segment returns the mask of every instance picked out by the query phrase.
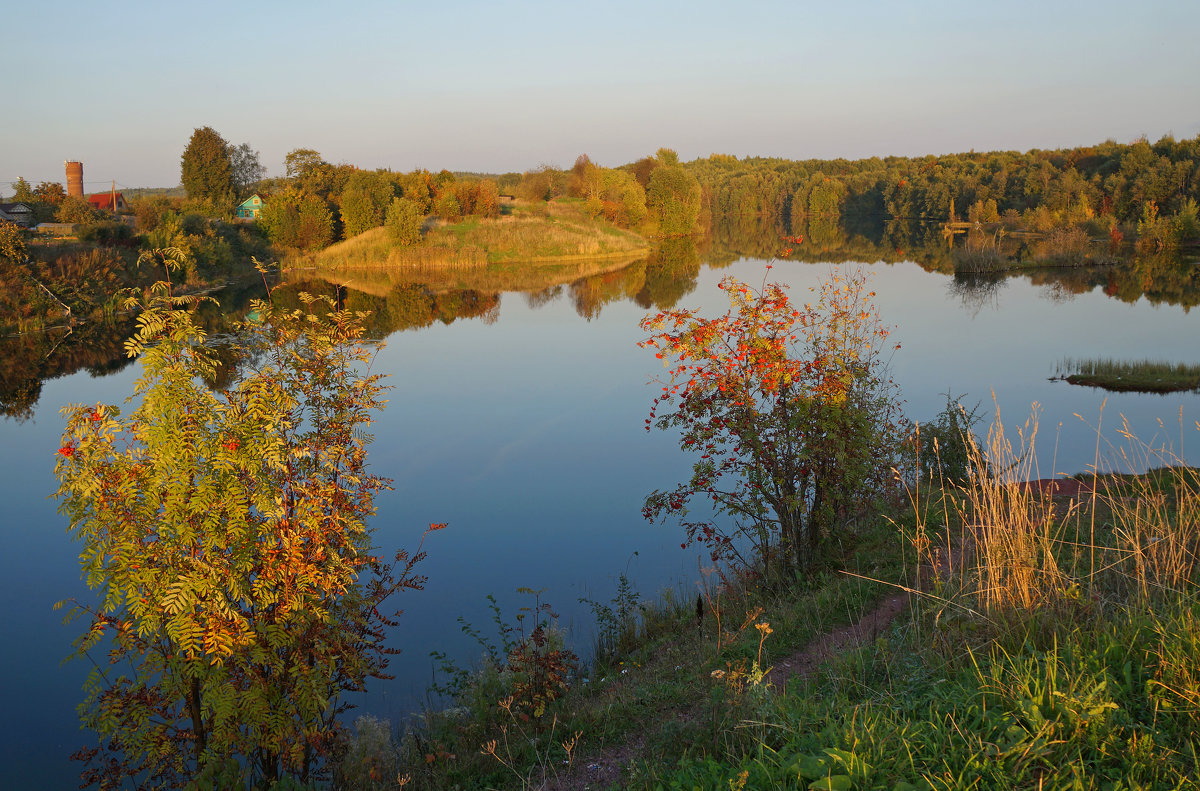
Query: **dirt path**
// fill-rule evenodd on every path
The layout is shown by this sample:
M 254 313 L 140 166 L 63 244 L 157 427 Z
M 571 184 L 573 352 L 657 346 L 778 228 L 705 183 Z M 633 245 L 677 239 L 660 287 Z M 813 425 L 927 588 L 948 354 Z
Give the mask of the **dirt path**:
M 825 663 L 834 657 L 873 641 L 889 627 L 908 607 L 913 595 L 922 591 L 900 586 L 892 586 L 892 593 L 877 603 L 876 607 L 854 623 L 820 635 L 788 656 L 775 662 L 765 678 L 775 690 L 784 690 L 790 678 L 809 678 Z M 572 766 L 568 772 L 541 787 L 546 791 L 591 791 L 613 787 L 621 780 L 625 768 L 645 754 L 645 737 L 639 734 L 628 741 L 586 756 Z M 947 573 L 958 568 L 963 556 L 961 548 L 942 549 L 938 552 L 937 573 Z M 932 589 L 935 566 L 924 566 L 918 570 L 918 585 L 925 590 Z M 1068 484 L 1063 492 L 1058 489 L 1058 480 L 1031 484 L 1040 488 L 1050 488 L 1054 495 L 1079 495 L 1078 491 Z M 663 711 L 663 717 L 685 721 L 698 715 L 693 710 Z
M 775 663 L 767 676 L 768 683 L 778 690 L 784 689 L 789 679 L 797 676 L 808 677 L 830 658 L 876 639 L 907 607 L 912 595 L 909 589 L 896 589 L 896 593 L 880 601 L 874 609 L 852 624 L 820 635 L 800 649 Z M 609 788 L 621 780 L 625 768 L 645 754 L 645 737 L 638 735 L 628 741 L 582 758 L 564 775 L 543 785 L 544 791 L 584 791 Z M 698 715 L 693 711 L 663 711 L 663 716 L 685 721 Z

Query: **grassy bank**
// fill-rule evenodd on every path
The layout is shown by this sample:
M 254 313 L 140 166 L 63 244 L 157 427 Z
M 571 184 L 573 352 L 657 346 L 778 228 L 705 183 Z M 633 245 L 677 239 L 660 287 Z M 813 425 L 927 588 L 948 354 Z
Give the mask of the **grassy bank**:
M 648 253 L 649 246 L 644 238 L 630 231 L 620 229 L 602 220 L 588 217 L 581 201 L 560 199 L 546 204 L 509 203 L 498 218 L 469 217 L 456 223 L 434 220 L 428 222 L 420 244 L 408 246 L 395 246 L 386 228 L 376 228 L 332 246 L 297 263 L 323 270 L 364 268 L 413 269 L 469 269 L 504 263 L 537 264 L 634 257 Z
M 1192 789 L 1200 780 L 1200 677 L 1194 666 L 1200 647 L 1200 597 L 1195 589 L 1200 532 L 1200 471 L 1174 464 L 1143 475 L 1090 474 L 1056 489 L 1029 483 L 1035 427 L 1025 426 L 1015 447 L 998 424 L 984 446 L 972 449 L 970 483 L 913 487 L 907 505 L 846 530 L 828 569 L 784 590 L 764 588 L 749 577 L 705 575 L 696 591 L 669 593 L 648 607 L 626 583 L 613 601 L 597 605 L 600 658 L 578 674 L 538 675 L 570 663 L 548 616 L 537 615 L 502 640 L 515 647 L 537 622 L 546 625 L 542 649 L 497 654 L 477 675 L 450 676 L 458 706 L 427 718 L 387 752 L 388 765 L 414 788 L 875 789 Z M 876 625 L 805 666 L 806 645 L 825 640 L 837 626 L 857 621 Z M 894 621 L 872 620 L 879 599 L 896 597 L 899 586 L 924 592 L 906 599 Z M 1175 463 L 1132 441 L 1124 457 L 1149 466 Z M 536 699 L 537 679 L 555 694 Z M 526 615 L 545 612 L 533 602 Z
M 1151 392 L 1164 393 L 1200 389 L 1200 365 L 1194 365 L 1151 360 L 1123 361 L 1107 359 L 1076 360 L 1068 358 L 1060 362 L 1056 371 L 1056 376 L 1072 384 L 1097 387 L 1112 391 Z

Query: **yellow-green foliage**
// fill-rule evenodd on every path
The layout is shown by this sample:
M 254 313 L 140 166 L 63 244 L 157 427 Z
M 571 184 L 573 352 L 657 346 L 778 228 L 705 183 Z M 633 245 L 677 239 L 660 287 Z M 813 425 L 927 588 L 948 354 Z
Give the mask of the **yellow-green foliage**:
M 306 297 L 304 310 L 282 311 L 260 301 L 242 342 L 251 366 L 225 390 L 215 393 L 199 383 L 214 376 L 216 363 L 189 311 L 196 302 L 170 296 L 169 284 L 158 284 L 126 349 L 143 360 L 139 406 L 126 418 L 115 405 L 70 405 L 56 469 L 60 507 L 79 546 L 82 574 L 99 601 L 77 603 L 72 614 L 87 623 L 77 648 L 80 656 L 103 646 L 128 676 L 92 672 L 80 710 L 84 725 L 98 732 L 104 751 L 91 751 L 84 777 L 118 788 L 127 770 L 143 786 L 164 787 L 234 770 L 236 784 L 222 780 L 216 787 L 245 787 L 283 776 L 304 777 L 320 765 L 340 731 L 335 719 L 338 696 L 382 672 L 387 657 L 381 642 L 391 621 L 378 613 L 383 599 L 401 588 L 421 587 L 410 571 L 420 556 L 397 552 L 394 565 L 374 556 L 366 518 L 374 512 L 373 495 L 388 485 L 364 468 L 372 411 L 381 407 L 379 376 L 361 374 L 371 357 L 358 316 Z M 156 251 L 156 256 L 178 260 L 178 251 Z

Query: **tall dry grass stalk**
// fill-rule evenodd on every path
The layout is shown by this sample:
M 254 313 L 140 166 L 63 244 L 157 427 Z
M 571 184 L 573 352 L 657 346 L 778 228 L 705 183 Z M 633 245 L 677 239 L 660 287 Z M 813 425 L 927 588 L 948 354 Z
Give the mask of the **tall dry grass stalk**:
M 1164 445 L 1156 446 L 1140 440 L 1132 431 L 1125 418 L 1118 432 L 1125 442 L 1123 446 L 1113 450 L 1109 474 L 1098 475 L 1095 498 L 1111 515 L 1113 543 L 1110 553 L 1116 557 L 1104 565 L 1118 569 L 1134 583 L 1140 597 L 1149 598 L 1167 591 L 1182 591 L 1192 587 L 1200 543 L 1200 471 L 1187 466 L 1181 458 Z M 1147 475 L 1134 477 L 1111 472 L 1111 465 L 1119 465 L 1118 469 L 1151 470 Z
M 982 445 L 970 437 L 968 457 L 972 474 L 956 499 L 969 541 L 974 551 L 978 604 L 990 611 L 1013 608 L 1032 609 L 1060 598 L 1071 588 L 1071 581 L 1059 566 L 1056 553 L 1058 534 L 1054 501 L 1048 494 L 1030 483 L 1040 479 L 1035 450 L 1038 424 L 1036 410 L 1018 431 L 1015 445 L 1006 431 L 998 413 Z
M 983 611 L 1029 610 L 1102 597 L 1153 599 L 1165 593 L 1190 591 L 1200 568 L 1200 470 L 1189 466 L 1165 445 L 1140 441 L 1122 415 L 1119 445 L 1105 441 L 1097 425 L 1096 457 L 1085 476 L 1056 498 L 1055 487 L 1042 484 L 1035 453 L 1038 425 L 1036 409 L 1012 439 L 998 413 L 984 440 L 966 436 L 970 474 L 962 485 L 943 485 L 954 516 L 963 526 L 964 553 L 971 561 L 958 581 L 960 591 Z M 917 540 L 926 537 L 925 514 L 918 513 Z M 931 543 L 927 539 L 918 543 L 918 552 Z

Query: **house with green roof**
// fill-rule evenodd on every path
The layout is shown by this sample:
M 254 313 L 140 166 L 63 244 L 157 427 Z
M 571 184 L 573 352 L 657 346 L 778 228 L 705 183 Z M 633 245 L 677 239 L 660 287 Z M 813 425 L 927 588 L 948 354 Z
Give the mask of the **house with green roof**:
M 237 206 L 235 212 L 235 216 L 240 219 L 258 219 L 264 200 L 260 194 L 256 193 L 246 199 Z

